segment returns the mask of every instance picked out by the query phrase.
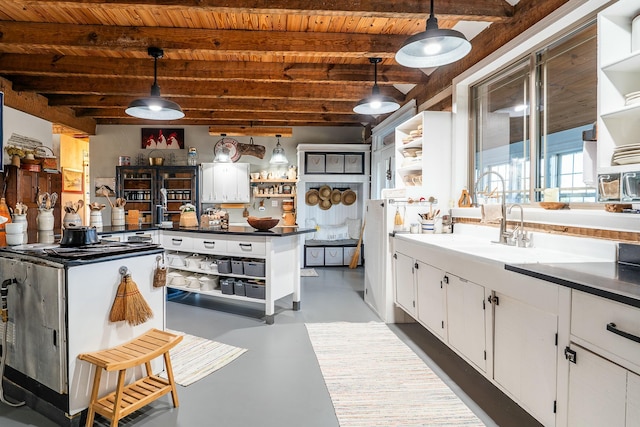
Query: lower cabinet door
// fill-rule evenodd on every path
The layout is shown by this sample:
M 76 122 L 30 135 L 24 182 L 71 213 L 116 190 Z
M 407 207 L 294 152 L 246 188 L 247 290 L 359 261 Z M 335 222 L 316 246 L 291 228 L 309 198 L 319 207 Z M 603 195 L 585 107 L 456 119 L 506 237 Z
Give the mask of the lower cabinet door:
M 418 320 L 421 322 L 439 337 L 444 338 L 445 326 L 445 295 L 443 286 L 441 282 L 444 275 L 443 271 L 425 263 L 418 261 L 418 269 L 416 275 L 416 281 L 418 308 Z
M 484 287 L 456 276 L 447 273 L 445 277 L 447 297 L 447 328 L 449 344 L 460 352 L 483 371 L 486 371 L 485 349 L 486 350 L 485 328 Z
M 494 316 L 494 379 L 523 403 L 524 407 L 546 426 L 555 426 L 555 415 L 552 404 L 556 399 L 557 356 L 558 348 L 555 342 L 558 320 L 557 315 L 540 310 L 523 302 L 500 293 L 495 293 L 496 302 L 492 304 Z
M 395 273 L 395 302 L 410 315 L 415 318 L 417 313 L 415 298 L 414 269 L 414 259 L 401 253 L 396 253 L 394 262 L 395 266 L 394 275 Z
M 640 376 L 630 372 L 628 373 L 627 390 L 627 405 L 626 412 L 627 426 L 640 426 Z
M 572 344 L 571 349 L 576 352 L 575 363 L 569 362 L 569 385 L 568 420 L 568 426 L 592 426 L 625 427 L 625 416 L 626 412 L 625 407 L 627 380 L 627 370 L 581 347 Z

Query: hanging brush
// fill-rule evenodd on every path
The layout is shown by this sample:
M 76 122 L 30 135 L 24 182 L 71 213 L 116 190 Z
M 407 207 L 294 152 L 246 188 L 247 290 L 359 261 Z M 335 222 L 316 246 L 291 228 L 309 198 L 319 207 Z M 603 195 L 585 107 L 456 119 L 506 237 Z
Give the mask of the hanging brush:
M 403 220 L 401 215 L 400 214 L 398 207 L 397 206 L 394 221 L 394 225 L 398 226 L 402 226 L 403 224 Z

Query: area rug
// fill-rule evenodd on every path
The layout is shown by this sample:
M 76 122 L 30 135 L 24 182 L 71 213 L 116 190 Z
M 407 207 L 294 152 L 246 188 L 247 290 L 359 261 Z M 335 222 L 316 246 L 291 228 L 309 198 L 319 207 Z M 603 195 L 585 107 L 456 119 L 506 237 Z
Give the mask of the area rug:
M 300 270 L 300 276 L 303 277 L 318 277 L 318 274 L 316 270 L 312 268 L 304 268 Z
M 175 382 L 180 385 L 185 387 L 190 385 L 219 369 L 225 366 L 247 351 L 246 349 L 232 346 L 176 331 L 170 331 L 177 334 L 183 335 L 183 340 L 170 351 L 171 365 L 172 365 Z M 166 377 L 166 373 L 160 376 Z
M 356 426 L 485 426 L 476 416 L 428 366 L 383 323 L 307 323 L 306 326 L 341 427 Z

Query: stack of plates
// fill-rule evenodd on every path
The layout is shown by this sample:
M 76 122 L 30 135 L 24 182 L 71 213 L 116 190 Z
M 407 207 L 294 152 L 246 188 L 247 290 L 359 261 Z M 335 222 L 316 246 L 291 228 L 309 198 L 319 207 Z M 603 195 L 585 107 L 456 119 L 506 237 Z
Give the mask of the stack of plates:
M 640 102 L 640 91 L 636 91 L 625 95 L 625 105 L 627 106 L 635 104 Z
M 640 163 L 640 142 L 635 144 L 630 144 L 615 148 L 612 158 L 612 165 L 622 165 Z

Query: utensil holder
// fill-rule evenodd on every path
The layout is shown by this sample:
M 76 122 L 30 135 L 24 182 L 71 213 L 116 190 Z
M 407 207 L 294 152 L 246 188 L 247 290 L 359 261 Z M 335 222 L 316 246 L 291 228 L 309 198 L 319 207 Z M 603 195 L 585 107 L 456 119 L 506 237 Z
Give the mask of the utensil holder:
M 124 208 L 122 207 L 117 207 L 117 206 L 112 208 L 111 215 L 111 225 L 114 226 L 124 226 L 125 224 L 125 215 Z
M 52 231 L 54 226 L 54 217 L 52 209 L 39 209 L 38 214 L 36 218 L 37 226 L 37 230 L 42 231 Z
M 82 226 L 82 221 L 80 215 L 76 213 L 67 212 L 64 216 L 63 221 L 63 227 L 65 228 Z
M 94 211 L 91 211 L 90 214 L 90 224 L 88 224 L 92 227 L 96 227 L 96 229 L 101 230 L 102 230 L 103 224 L 102 216 L 102 212 L 98 210 Z

